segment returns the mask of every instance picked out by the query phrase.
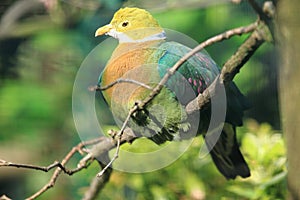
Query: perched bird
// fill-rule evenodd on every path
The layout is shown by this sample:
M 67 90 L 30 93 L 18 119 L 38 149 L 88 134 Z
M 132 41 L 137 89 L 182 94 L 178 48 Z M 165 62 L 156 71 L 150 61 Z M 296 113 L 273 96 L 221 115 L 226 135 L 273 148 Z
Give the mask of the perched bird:
M 150 87 L 155 86 L 173 65 L 183 56 L 192 49 L 174 41 L 166 42 L 166 33 L 160 26 L 150 13 L 143 9 L 135 8 L 122 8 L 115 13 L 110 23 L 96 30 L 95 36 L 108 35 L 118 39 L 119 43 L 99 78 L 99 86 L 105 86 L 121 78 L 125 79 L 134 80 L 139 83 L 143 83 Z M 201 110 L 201 119 L 195 122 L 190 119 L 196 119 L 187 115 L 185 107 L 188 102 L 201 93 L 212 83 L 219 73 L 219 69 L 216 64 L 208 54 L 204 52 L 199 52 L 192 57 L 179 68 L 178 72 L 169 79 L 166 85 L 154 99 L 141 110 L 138 110 L 131 118 L 129 122 L 130 128 L 138 135 L 147 137 L 156 143 L 159 144 L 176 139 L 181 139 L 188 138 L 189 134 L 192 130 L 196 129 L 197 134 L 201 134 L 205 137 L 210 118 L 210 108 Z M 226 119 L 220 137 L 210 152 L 212 158 L 219 171 L 228 179 L 233 179 L 237 176 L 246 177 L 250 176 L 250 171 L 239 149 L 236 137 L 236 126 L 241 126 L 242 122 L 243 112 L 248 106 L 244 97 L 233 82 L 226 87 L 227 105 Z M 104 97 L 118 122 L 123 123 L 130 109 L 138 102 L 143 100 L 150 94 L 151 90 L 143 85 L 125 82 L 117 84 L 110 88 L 102 92 Z M 206 145 L 211 145 L 207 141 Z

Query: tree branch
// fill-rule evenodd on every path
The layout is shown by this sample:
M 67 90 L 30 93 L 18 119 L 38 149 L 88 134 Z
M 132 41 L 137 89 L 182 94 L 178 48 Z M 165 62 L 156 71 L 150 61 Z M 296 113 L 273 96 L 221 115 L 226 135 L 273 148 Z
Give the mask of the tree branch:
M 151 90 L 152 88 L 149 86 L 141 82 L 134 80 L 130 79 L 126 79 L 120 78 L 115 81 L 105 86 L 101 87 L 98 85 L 89 87 L 88 89 L 91 91 L 101 91 L 106 90 L 112 87 L 117 84 L 122 83 L 131 83 Z
M 226 84 L 234 79 L 235 76 L 254 53 L 265 41 L 270 41 L 271 35 L 272 34 L 269 25 L 271 26 L 271 23 L 266 24 L 264 21 L 258 20 L 257 26 L 253 32 L 246 40 L 229 59 L 223 66 L 220 75 L 203 93 L 198 95 L 198 97 L 189 102 L 186 107 L 186 111 L 189 115 L 196 111 L 201 109 L 205 106 L 210 102 L 210 98 L 215 95 L 215 88 L 220 86 L 217 84 Z M 264 5 L 264 11 L 268 13 L 274 13 L 274 7 L 270 5 L 270 2 L 266 2 Z
M 31 196 L 26 199 L 29 200 L 35 199 L 46 191 L 54 186 L 58 178 L 62 171 L 69 175 L 71 175 L 82 170 L 83 169 L 88 167 L 93 159 L 89 154 L 81 160 L 79 162 L 78 166 L 74 169 L 68 170 L 65 166 L 68 162 L 74 155 L 74 154 L 78 152 L 82 155 L 87 151 L 84 148 L 84 146 L 89 145 L 93 145 L 102 141 L 107 137 L 102 137 L 100 138 L 95 139 L 88 141 L 79 143 L 79 144 L 71 149 L 69 153 L 65 156 L 61 162 L 56 161 L 52 164 L 46 167 L 25 164 L 21 164 L 10 162 L 4 160 L 0 160 L 0 167 L 14 167 L 21 168 L 38 170 L 42 171 L 47 172 L 54 168 L 56 168 L 56 169 L 53 174 L 48 183 L 38 191 Z
M 220 87 L 220 84 L 225 84 L 233 80 L 235 76 L 241 68 L 249 59 L 253 54 L 265 41 L 264 37 L 260 34 L 261 30 L 255 30 L 238 49 L 235 54 L 231 56 L 223 66 L 219 78 L 218 76 L 215 80 L 204 92 L 187 104 L 186 108 L 187 114 L 191 114 L 196 111 L 201 109 L 205 106 L 210 102 L 210 98 L 215 95 L 216 87 Z
M 92 200 L 96 199 L 96 198 L 101 190 L 108 181 L 112 172 L 112 169 L 110 168 L 106 170 L 105 170 L 102 176 L 100 177 L 96 176 L 92 181 L 89 188 L 85 193 L 83 200 Z M 108 153 L 107 151 L 106 153 L 104 153 L 101 160 L 108 162 L 109 162 L 109 158 Z M 98 162 L 101 167 L 104 168 L 108 165 Z
M 248 0 L 248 2 L 256 13 L 258 14 L 260 21 L 266 23 L 271 34 L 271 37 L 265 38 L 268 41 L 272 41 L 274 37 L 274 25 L 273 20 L 275 16 L 275 7 L 272 1 L 268 1 L 264 2 L 263 7 L 262 6 L 261 8 L 255 0 Z

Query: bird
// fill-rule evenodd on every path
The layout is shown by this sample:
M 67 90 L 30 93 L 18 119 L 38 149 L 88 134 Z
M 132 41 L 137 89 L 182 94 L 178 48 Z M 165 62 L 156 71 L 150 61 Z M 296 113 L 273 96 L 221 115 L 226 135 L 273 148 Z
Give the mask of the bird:
M 210 154 L 212 159 L 220 173 L 227 179 L 234 179 L 238 176 L 245 178 L 250 177 L 250 170 L 240 150 L 236 135 L 236 126 L 242 126 L 243 111 L 250 108 L 246 98 L 232 81 L 226 87 L 226 116 L 220 136 L 213 146 L 207 139 L 207 131 L 211 112 L 209 107 L 200 111 L 201 118 L 190 117 L 185 110 L 187 103 L 200 94 L 214 81 L 220 72 L 218 65 L 205 51 L 200 51 L 183 63 L 176 73 L 170 78 L 160 92 L 143 108 L 136 111 L 131 117 L 128 125 L 136 135 L 148 138 L 157 144 L 162 144 L 167 141 L 180 140 L 190 137 L 188 133 L 196 130 L 197 135 L 203 135 L 207 146 L 211 147 Z M 146 10 L 134 7 L 125 7 L 116 11 L 110 23 L 97 29 L 95 33 L 95 37 L 106 35 L 110 36 L 118 40 L 118 44 L 100 75 L 98 85 L 100 87 L 106 86 L 118 80 L 133 80 L 137 83 L 122 82 L 102 91 L 103 96 L 114 116 L 117 123 L 123 124 L 131 108 L 149 96 L 154 86 L 158 84 L 171 67 L 183 56 L 192 49 L 176 41 L 168 41 L 166 33 L 155 18 Z M 196 123 L 192 119 L 197 119 Z

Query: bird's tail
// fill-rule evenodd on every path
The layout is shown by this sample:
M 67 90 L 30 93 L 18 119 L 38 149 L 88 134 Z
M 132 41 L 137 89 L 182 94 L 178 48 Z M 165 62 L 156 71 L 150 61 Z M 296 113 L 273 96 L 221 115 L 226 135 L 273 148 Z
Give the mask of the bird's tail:
M 207 137 L 205 139 L 207 147 L 210 149 L 210 154 L 215 164 L 220 172 L 228 179 L 234 179 L 238 175 L 245 178 L 250 176 L 250 170 L 246 162 L 241 153 L 237 142 L 235 126 L 225 122 L 223 129 L 219 138 L 214 147 Z

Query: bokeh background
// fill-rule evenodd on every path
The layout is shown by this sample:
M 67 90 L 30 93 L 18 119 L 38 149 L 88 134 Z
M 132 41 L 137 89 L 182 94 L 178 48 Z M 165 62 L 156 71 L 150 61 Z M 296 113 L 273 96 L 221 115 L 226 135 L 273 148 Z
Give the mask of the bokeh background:
M 107 37 L 94 38 L 94 32 L 98 27 L 108 23 L 114 12 L 123 6 L 137 6 L 149 10 L 163 27 L 181 32 L 200 42 L 225 30 L 248 24 L 253 22 L 258 18 L 246 1 L 209 0 L 161 1 L 131 0 L 127 1 L 113 0 L 1 0 L 0 5 L 0 159 L 14 162 L 35 164 L 45 166 L 50 164 L 55 160 L 59 160 L 76 144 L 80 142 L 75 127 L 72 114 L 72 88 L 76 73 L 84 59 L 94 47 Z M 238 128 L 238 134 L 242 150 L 252 170 L 252 176 L 244 180 L 226 181 L 217 171 L 209 157 L 199 160 L 199 147 L 202 138 L 197 139 L 186 153 L 177 161 L 171 165 L 158 171 L 142 174 L 132 174 L 114 171 L 110 180 L 100 194 L 100 199 L 274 199 L 284 199 L 286 195 L 286 153 L 281 128 L 278 101 L 278 58 L 274 44 L 265 43 L 255 54 L 235 78 L 235 82 L 250 101 L 253 107 L 246 112 L 244 127 Z M 38 171 L 9 168 L 0 168 L 0 195 L 5 194 L 14 199 L 22 199 L 32 194 L 46 184 L 51 174 Z M 99 170 L 99 166 L 95 163 L 91 167 L 72 176 L 62 175 L 53 189 L 42 195 L 39 199 L 80 199 L 94 176 Z M 231 56 L 247 36 L 243 35 L 205 48 L 220 66 Z M 102 120 L 108 126 L 112 126 L 112 119 L 108 117 Z M 75 167 L 77 156 L 69 167 Z

